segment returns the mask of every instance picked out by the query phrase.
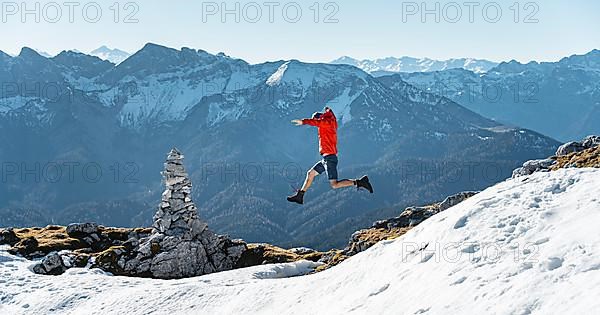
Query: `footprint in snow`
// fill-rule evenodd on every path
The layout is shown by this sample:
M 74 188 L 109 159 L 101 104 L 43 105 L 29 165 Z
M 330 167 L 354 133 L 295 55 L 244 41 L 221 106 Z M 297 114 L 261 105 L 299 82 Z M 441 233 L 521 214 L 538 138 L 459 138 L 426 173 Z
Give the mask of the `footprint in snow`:
M 564 261 L 564 259 L 557 257 L 551 257 L 546 260 L 546 261 L 542 263 L 542 266 L 545 270 L 550 271 L 554 270 L 561 267 Z
M 467 216 L 463 216 L 455 223 L 454 228 L 454 229 L 458 229 L 464 227 L 466 224 L 468 220 L 468 218 Z
M 464 282 L 467 278 L 468 277 L 463 276 L 459 278 L 449 285 L 451 285 L 451 286 L 460 284 Z
M 424 263 L 430 260 L 434 255 L 433 253 L 428 253 L 424 255 L 423 255 L 421 260 L 420 263 Z
M 478 250 L 479 252 L 480 246 L 477 244 L 468 244 L 464 247 L 463 247 L 461 251 L 464 253 L 467 253 L 472 254 L 477 252 Z
M 552 194 L 556 194 L 564 192 L 566 189 L 566 187 L 561 187 L 560 183 L 555 183 L 550 186 L 549 186 L 544 189 L 544 192 L 551 192 Z
M 428 307 L 426 308 L 422 308 L 418 310 L 414 313 L 415 315 L 418 314 L 423 314 L 429 312 L 429 311 L 431 308 L 432 307 Z
M 383 292 L 389 288 L 390 284 L 388 284 L 390 283 L 386 284 L 381 287 L 375 291 L 369 294 L 369 297 L 377 295 Z
M 548 237 L 544 237 L 544 238 L 539 239 L 533 243 L 536 245 L 540 245 L 549 241 L 549 238 Z

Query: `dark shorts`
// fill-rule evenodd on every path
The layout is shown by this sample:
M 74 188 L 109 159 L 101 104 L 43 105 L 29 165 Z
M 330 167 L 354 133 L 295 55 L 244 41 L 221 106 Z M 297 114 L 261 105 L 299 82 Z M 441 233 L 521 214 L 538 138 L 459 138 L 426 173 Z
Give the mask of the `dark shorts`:
M 338 175 L 337 168 L 338 160 L 337 155 L 328 155 L 323 157 L 323 159 L 315 164 L 312 168 L 314 170 L 321 175 L 323 172 L 327 172 L 328 178 L 330 180 L 338 180 Z

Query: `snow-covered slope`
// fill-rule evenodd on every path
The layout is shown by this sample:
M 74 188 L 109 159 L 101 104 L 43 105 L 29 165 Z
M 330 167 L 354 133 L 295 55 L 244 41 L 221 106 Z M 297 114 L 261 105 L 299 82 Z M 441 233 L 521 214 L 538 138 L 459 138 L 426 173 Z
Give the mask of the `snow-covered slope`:
M 0 251 L 0 311 L 7 314 L 46 313 L 102 314 L 113 313 L 142 314 L 189 314 L 201 312 L 209 314 L 366 314 L 591 314 L 600 309 L 597 293 L 600 286 L 600 235 L 596 226 L 600 219 L 600 198 L 597 191 L 600 186 L 600 169 L 565 169 L 506 181 L 498 184 L 456 206 L 430 218 L 398 239 L 380 243 L 333 268 L 313 275 L 281 279 L 275 278 L 306 273 L 313 265 L 307 262 L 253 267 L 182 280 L 169 281 L 112 277 L 95 271 L 72 269 L 65 275 L 54 277 L 34 275 L 26 267 L 32 263 Z

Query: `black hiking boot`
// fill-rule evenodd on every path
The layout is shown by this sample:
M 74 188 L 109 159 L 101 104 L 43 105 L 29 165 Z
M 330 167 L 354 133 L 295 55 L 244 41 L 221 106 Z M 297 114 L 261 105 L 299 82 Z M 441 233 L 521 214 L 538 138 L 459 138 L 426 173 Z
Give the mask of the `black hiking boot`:
M 369 181 L 368 177 L 366 175 L 356 180 L 356 185 L 358 190 L 360 188 L 364 188 L 367 190 L 371 193 L 373 193 L 373 189 L 372 186 Z
M 298 190 L 295 195 L 291 196 L 288 196 L 287 199 L 290 202 L 294 202 L 299 204 L 303 204 L 303 197 L 305 192 L 301 190 Z

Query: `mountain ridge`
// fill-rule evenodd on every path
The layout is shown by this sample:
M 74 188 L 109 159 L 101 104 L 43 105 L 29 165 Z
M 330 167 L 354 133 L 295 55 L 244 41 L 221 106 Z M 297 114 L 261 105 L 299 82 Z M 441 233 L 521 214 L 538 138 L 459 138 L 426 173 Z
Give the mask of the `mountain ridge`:
M 523 64 L 516 61 L 504 62 L 481 75 L 464 69 L 456 69 L 424 73 L 403 73 L 378 78 L 391 85 L 394 80 L 407 82 L 420 88 L 447 97 L 473 111 L 505 124 L 525 127 L 563 141 L 582 138 L 590 134 L 600 133 L 599 125 L 592 122 L 600 119 L 600 102 L 597 101 L 600 94 L 600 87 L 594 83 L 600 80 L 600 51 L 593 50 L 583 55 L 574 55 L 564 58 L 557 62 L 532 62 Z M 556 128 L 557 124 L 563 127 Z
M 358 60 L 348 56 L 344 56 L 329 62 L 333 64 L 347 64 L 355 66 L 375 76 L 380 76 L 393 73 L 406 72 L 427 72 L 458 68 L 471 70 L 477 73 L 483 73 L 498 65 L 498 63 L 483 59 L 465 58 L 455 58 L 444 60 L 436 60 L 427 58 L 401 57 L 389 57 L 371 60 L 369 59 Z

